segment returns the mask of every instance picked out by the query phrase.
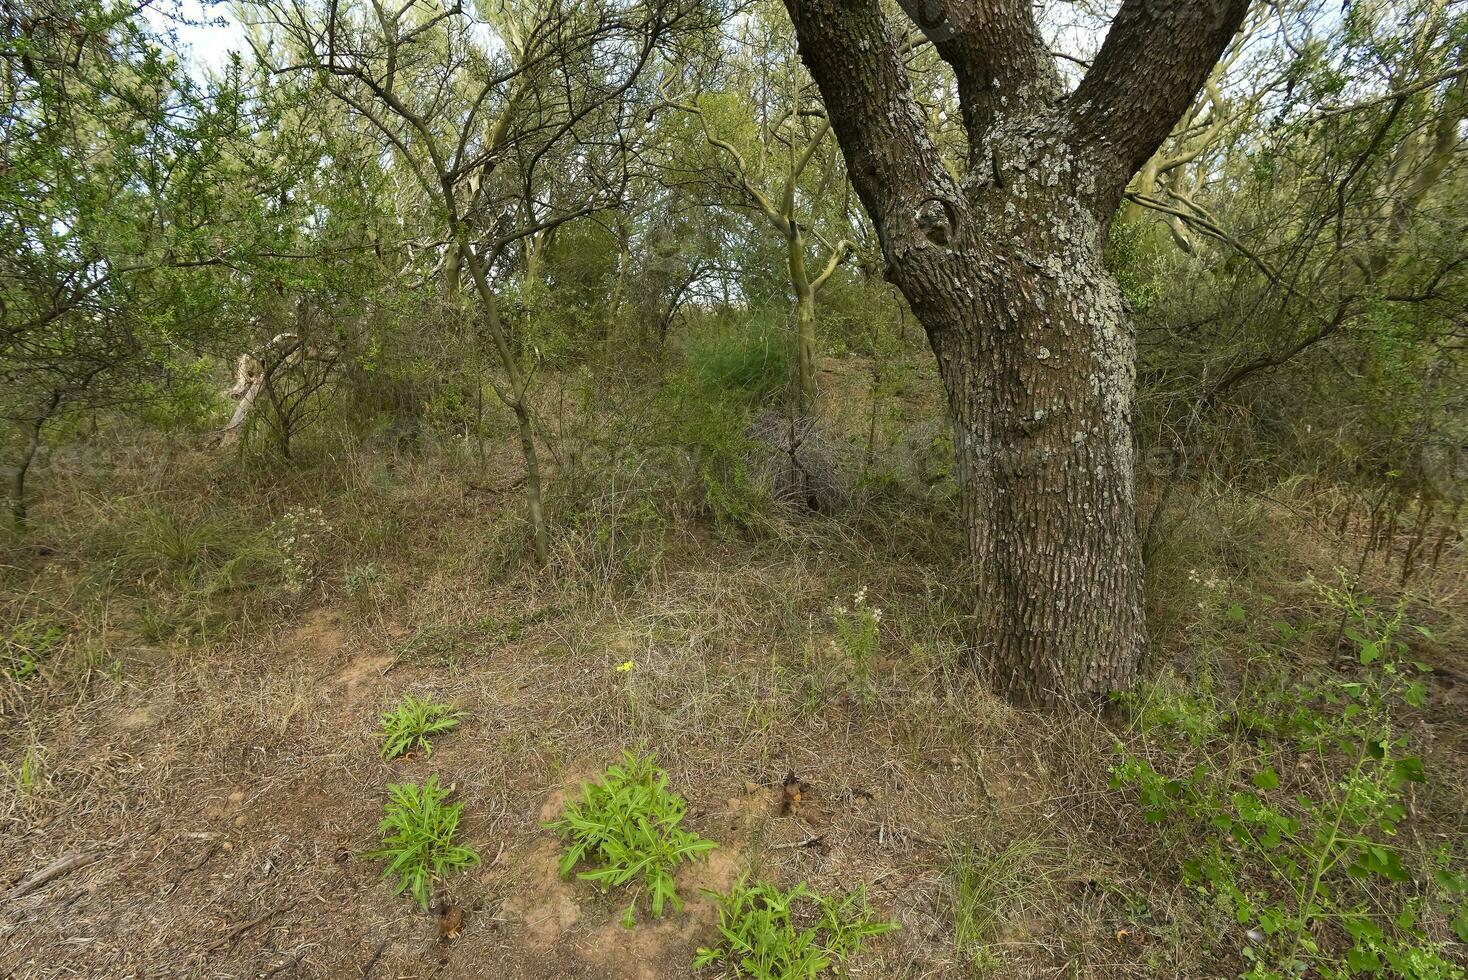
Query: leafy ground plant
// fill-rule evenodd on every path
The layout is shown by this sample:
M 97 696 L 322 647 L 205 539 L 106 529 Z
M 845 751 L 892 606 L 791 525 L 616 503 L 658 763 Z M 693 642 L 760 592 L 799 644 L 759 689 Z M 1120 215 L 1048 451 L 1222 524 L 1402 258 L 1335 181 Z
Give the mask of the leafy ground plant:
M 1305 975 L 1338 978 L 1389 975 L 1419 980 L 1451 980 L 1465 975 L 1444 953 L 1444 933 L 1468 942 L 1468 888 L 1460 854 L 1445 848 L 1432 855 L 1417 853 L 1402 830 L 1415 786 L 1428 780 L 1422 760 L 1413 752 L 1405 713 L 1424 706 L 1426 665 L 1411 660 L 1403 606 L 1385 612 L 1351 589 L 1317 585 L 1320 596 L 1339 617 L 1341 634 L 1356 646 L 1361 672 L 1351 679 L 1329 674 L 1290 684 L 1247 685 L 1234 701 L 1194 693 L 1158 694 L 1132 705 L 1143 739 L 1119 750 L 1112 785 L 1135 789 L 1145 817 L 1173 839 L 1182 856 L 1182 875 L 1198 894 L 1228 914 L 1246 937 L 1244 975 L 1250 980 L 1274 980 Z M 1286 640 L 1299 632 L 1280 622 L 1275 629 Z
M 584 784 L 582 799 L 568 803 L 561 819 L 545 825 L 568 843 L 559 871 L 566 878 L 583 860 L 592 866 L 578 877 L 597 883 L 603 892 L 629 884 L 635 889 L 623 920 L 629 928 L 634 924 L 637 900 L 644 889 L 648 892 L 653 916 L 662 917 L 666 903 L 681 911 L 683 904 L 675 889 L 674 874 L 680 863 L 691 860 L 716 847 L 716 843 L 682 828 L 687 803 L 667 788 L 667 774 L 656 766 L 654 757 L 625 752 L 623 762 L 608 769 L 599 783 Z
M 430 737 L 447 733 L 458 726 L 463 715 L 447 705 L 438 703 L 406 693 L 397 706 L 383 715 L 379 735 L 382 742 L 381 755 L 387 759 L 396 758 L 416 748 L 422 751 L 426 757 L 431 756 L 432 748 Z
M 699 949 L 693 965 L 697 968 L 720 964 L 737 977 L 749 977 L 758 980 L 807 980 L 837 967 L 860 952 L 865 939 L 899 928 L 895 922 L 878 921 L 862 889 L 838 899 L 819 896 L 803 882 L 788 891 L 766 881 L 749 883 L 741 878 L 726 894 L 708 893 L 719 901 L 719 944 Z
M 455 843 L 463 804 L 447 804 L 453 789 L 440 786 L 436 775 L 430 775 L 422 786 L 410 783 L 389 785 L 389 802 L 378 830 L 384 835 L 382 847 L 363 856 L 370 859 L 387 861 L 382 877 L 398 879 L 393 894 L 409 893 L 422 908 L 427 908 L 433 883 L 456 871 L 478 864 L 480 859 L 474 849 Z
M 66 637 L 66 630 L 59 625 L 40 619 L 25 619 L 6 629 L 0 627 L 0 674 L 14 681 L 26 680 L 37 673 L 48 654 L 61 646 Z

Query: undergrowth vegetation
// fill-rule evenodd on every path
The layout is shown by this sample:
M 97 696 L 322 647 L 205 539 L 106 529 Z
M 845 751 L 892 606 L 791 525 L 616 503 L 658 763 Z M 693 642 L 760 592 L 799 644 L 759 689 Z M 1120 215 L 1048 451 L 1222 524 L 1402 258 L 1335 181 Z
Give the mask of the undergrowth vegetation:
M 1228 603 L 1223 617 L 1254 646 L 1236 688 L 1225 688 L 1206 668 L 1190 684 L 1167 676 L 1146 691 L 1122 699 L 1132 719 L 1133 735 L 1117 742 L 1111 785 L 1134 791 L 1144 819 L 1155 826 L 1196 898 L 1199 926 L 1224 950 L 1243 932 L 1241 950 L 1250 980 L 1313 975 L 1332 977 L 1388 975 L 1425 980 L 1464 976 L 1446 951 L 1450 944 L 1468 942 L 1468 854 L 1460 837 L 1423 834 L 1414 817 L 1433 793 L 1432 774 L 1414 743 L 1415 717 L 1427 704 L 1429 667 L 1414 656 L 1409 638 L 1431 634 L 1406 622 L 1407 602 L 1383 609 L 1347 581 L 1343 585 L 1315 584 L 1326 621 L 1271 621 L 1266 639 L 1257 634 L 1242 603 Z M 1288 653 L 1309 633 L 1332 633 L 1351 646 L 1350 661 L 1290 678 Z
M 787 890 L 765 881 L 739 880 L 725 893 L 712 893 L 718 903 L 720 940 L 716 945 L 698 950 L 694 967 L 725 966 L 729 975 L 757 980 L 813 980 L 830 970 L 840 971 L 847 960 L 859 955 L 866 940 L 897 928 L 897 923 L 880 921 L 861 890 L 837 899 L 816 894 L 803 882 Z
M 1460 976 L 1465 926 L 1462 767 L 1450 732 L 1455 661 L 1444 655 L 1464 636 L 1464 621 L 1433 577 L 1416 592 L 1399 588 L 1399 567 L 1368 561 L 1344 573 L 1324 572 L 1339 546 L 1269 501 L 1217 485 L 1177 492 L 1154 553 L 1150 601 L 1167 660 L 1153 682 L 1120 700 L 1120 716 L 1048 719 L 1036 729 L 983 696 L 960 643 L 969 610 L 949 564 L 958 531 L 909 483 L 864 500 L 849 521 L 794 520 L 779 501 L 749 499 L 759 518 L 738 531 L 698 504 L 655 488 L 696 485 L 688 456 L 623 472 L 583 474 L 580 510 L 558 523 L 553 587 L 530 586 L 530 572 L 503 549 L 515 512 L 481 512 L 445 475 L 454 464 L 418 454 L 393 484 L 363 478 L 363 468 L 391 462 L 363 451 L 339 469 L 328 454 L 307 474 L 261 467 L 231 497 L 202 500 L 236 462 L 210 462 L 198 485 L 151 491 L 145 478 L 107 502 L 81 491 L 71 504 L 90 521 L 37 527 L 76 559 L 7 598 L 0 656 L 10 727 L 1 771 L 15 813 L 47 812 L 73 785 L 69 757 L 40 718 L 43 704 L 108 703 L 151 675 L 135 649 L 199 664 L 258 629 L 293 651 L 292 629 L 313 610 L 338 610 L 355 644 L 382 652 L 378 674 L 407 670 L 414 694 L 383 693 L 385 713 L 361 707 L 361 735 L 417 781 L 391 782 L 378 844 L 360 849 L 418 907 L 475 887 L 462 871 L 503 842 L 464 831 L 498 811 L 482 790 L 456 801 L 445 774 L 423 771 L 443 736 L 497 746 L 495 758 L 592 753 L 586 730 L 653 748 L 674 767 L 634 753 L 583 788 L 547 828 L 563 842 L 559 872 L 612 894 L 627 925 L 704 901 L 718 910 L 719 932 L 699 936 L 701 972 L 800 978 L 921 948 L 963 977 L 1009 976 L 1104 945 L 1140 976 L 1398 976 L 1428 980 Z M 936 940 L 884 891 L 855 903 L 864 875 L 806 881 L 809 865 L 782 867 L 781 857 L 821 853 L 825 828 L 803 822 L 804 798 L 789 798 L 785 847 L 750 860 L 745 881 L 705 892 L 679 874 L 729 840 L 709 813 L 730 790 L 711 790 L 689 765 L 711 746 L 736 745 L 747 768 L 816 738 L 833 757 L 859 754 L 835 732 L 859 732 L 883 761 L 860 781 L 831 761 L 823 789 L 859 807 L 875 775 L 930 781 L 953 800 L 912 798 L 946 821 L 920 849 Z M 290 737 L 309 722 L 310 680 L 284 690 L 210 695 L 210 746 Z M 515 692 L 530 680 L 496 680 L 510 662 L 579 686 L 544 705 L 564 750 L 518 702 L 482 703 L 485 687 L 442 687 L 456 678 Z M 846 838 L 864 854 L 894 831 L 888 814 Z M 993 774 L 1011 752 L 1021 776 Z M 715 575 L 698 570 L 711 553 L 726 563 Z M 783 770 L 762 777 L 778 794 Z

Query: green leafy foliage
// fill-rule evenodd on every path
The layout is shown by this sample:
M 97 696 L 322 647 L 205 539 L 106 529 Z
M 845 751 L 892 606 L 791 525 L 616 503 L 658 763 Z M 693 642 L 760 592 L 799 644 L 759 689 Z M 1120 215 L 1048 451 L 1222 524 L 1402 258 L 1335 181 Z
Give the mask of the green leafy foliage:
M 48 620 L 39 618 L 27 618 L 17 622 L 0 634 L 0 676 L 16 681 L 26 680 L 36 674 L 49 655 L 64 642 L 68 632 L 61 626 Z
M 702 509 L 720 530 L 748 529 L 756 525 L 768 502 L 768 490 L 753 472 L 749 462 L 756 449 L 748 433 L 752 409 L 743 394 L 710 385 L 693 370 L 672 377 L 650 407 L 650 417 L 656 421 L 656 443 L 675 448 L 680 468 L 688 468 L 693 492 L 701 501 Z M 665 454 L 667 449 L 653 446 L 654 453 Z
M 704 333 L 689 351 L 689 363 L 694 375 L 710 390 L 731 395 L 752 404 L 769 403 L 777 399 L 787 386 L 789 374 L 789 345 L 782 333 L 781 324 L 772 317 L 760 316 L 735 326 L 721 325 Z
M 425 757 L 431 756 L 432 748 L 430 737 L 445 734 L 457 727 L 463 716 L 451 707 L 406 693 L 397 706 L 382 716 L 379 737 L 382 741 L 381 754 L 386 759 L 397 758 L 414 749 L 421 750 Z
M 720 963 L 736 977 L 749 977 L 755 980 L 808 980 L 840 965 L 860 952 L 865 940 L 897 928 L 897 923 L 878 920 L 862 889 L 838 899 L 820 896 L 803 882 L 786 891 L 766 881 L 739 880 L 726 894 L 709 893 L 719 901 L 719 943 L 699 950 L 694 961 L 695 969 Z
M 1460 849 L 1446 848 L 1429 857 L 1414 853 L 1399 833 L 1408 815 L 1408 795 L 1429 776 L 1400 716 L 1425 704 L 1424 665 L 1411 661 L 1402 605 L 1387 613 L 1353 590 L 1316 584 L 1324 604 L 1342 617 L 1342 632 L 1354 645 L 1365 674 L 1351 680 L 1328 674 L 1290 685 L 1254 685 L 1231 704 L 1209 693 L 1158 694 L 1128 700 L 1142 737 L 1129 746 L 1118 742 L 1112 785 L 1133 790 L 1147 822 L 1158 825 L 1185 853 L 1181 871 L 1198 894 L 1225 912 L 1251 939 L 1243 949 L 1248 980 L 1314 975 L 1332 978 L 1390 975 L 1426 980 L 1464 977 L 1425 928 L 1426 919 L 1460 919 L 1465 886 Z M 1286 626 L 1278 635 L 1292 638 L 1298 631 Z
M 427 908 L 433 883 L 449 874 L 479 863 L 479 856 L 473 849 L 455 843 L 463 804 L 447 804 L 453 789 L 440 786 L 436 775 L 430 775 L 422 786 L 410 783 L 389 785 L 389 798 L 379 830 L 384 836 L 382 847 L 363 856 L 387 862 L 382 878 L 397 878 L 394 894 L 409 893 L 422 908 Z
M 625 752 L 622 764 L 610 766 L 599 783 L 585 783 L 581 800 L 568 803 L 561 819 L 545 825 L 568 843 L 559 867 L 564 878 L 584 861 L 592 866 L 578 875 L 597 884 L 602 891 L 629 885 L 635 889 L 623 920 L 629 927 L 634 923 L 637 899 L 644 889 L 650 897 L 652 915 L 661 917 L 667 904 L 680 911 L 683 903 L 675 888 L 674 875 L 678 866 L 715 848 L 717 844 L 681 827 L 687 806 L 683 799 L 668 789 L 666 773 L 656 766 L 654 757 Z

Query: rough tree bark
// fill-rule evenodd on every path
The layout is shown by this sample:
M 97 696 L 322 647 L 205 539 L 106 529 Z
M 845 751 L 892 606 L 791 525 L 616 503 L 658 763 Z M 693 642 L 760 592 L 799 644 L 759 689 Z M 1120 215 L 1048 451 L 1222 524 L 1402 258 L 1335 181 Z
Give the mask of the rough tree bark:
M 877 0 L 786 0 L 804 59 L 821 92 L 855 187 L 880 237 L 890 279 L 902 290 L 928 335 L 947 392 L 976 591 L 978 661 L 1001 692 L 1027 704 L 1098 698 L 1133 684 L 1145 652 L 1131 423 L 1135 382 L 1135 340 L 1118 287 L 1102 261 L 1107 228 L 1131 177 L 1151 157 L 1192 102 L 1247 11 L 1248 0 L 1124 0 L 1100 52 L 1078 89 L 1066 94 L 1027 0 L 904 0 L 907 12 L 954 72 L 970 146 L 966 173 L 956 179 L 942 162 L 906 74 L 899 46 Z
M 283 332 L 272 338 L 258 356 L 250 353 L 242 354 L 237 362 L 235 384 L 227 394 L 238 402 L 230 420 L 216 435 L 217 445 L 225 447 L 237 444 L 242 436 L 256 402 L 267 386 L 271 375 L 278 370 L 286 369 L 300 362 L 307 353 L 298 335 L 293 332 Z

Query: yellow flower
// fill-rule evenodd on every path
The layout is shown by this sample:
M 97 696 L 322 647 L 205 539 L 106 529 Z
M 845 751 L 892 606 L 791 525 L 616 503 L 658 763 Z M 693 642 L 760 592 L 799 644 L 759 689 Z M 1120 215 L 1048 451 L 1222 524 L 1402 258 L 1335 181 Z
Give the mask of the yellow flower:
M 633 660 L 629 660 L 618 665 L 615 669 L 619 672 L 626 673 L 633 671 L 635 665 Z

